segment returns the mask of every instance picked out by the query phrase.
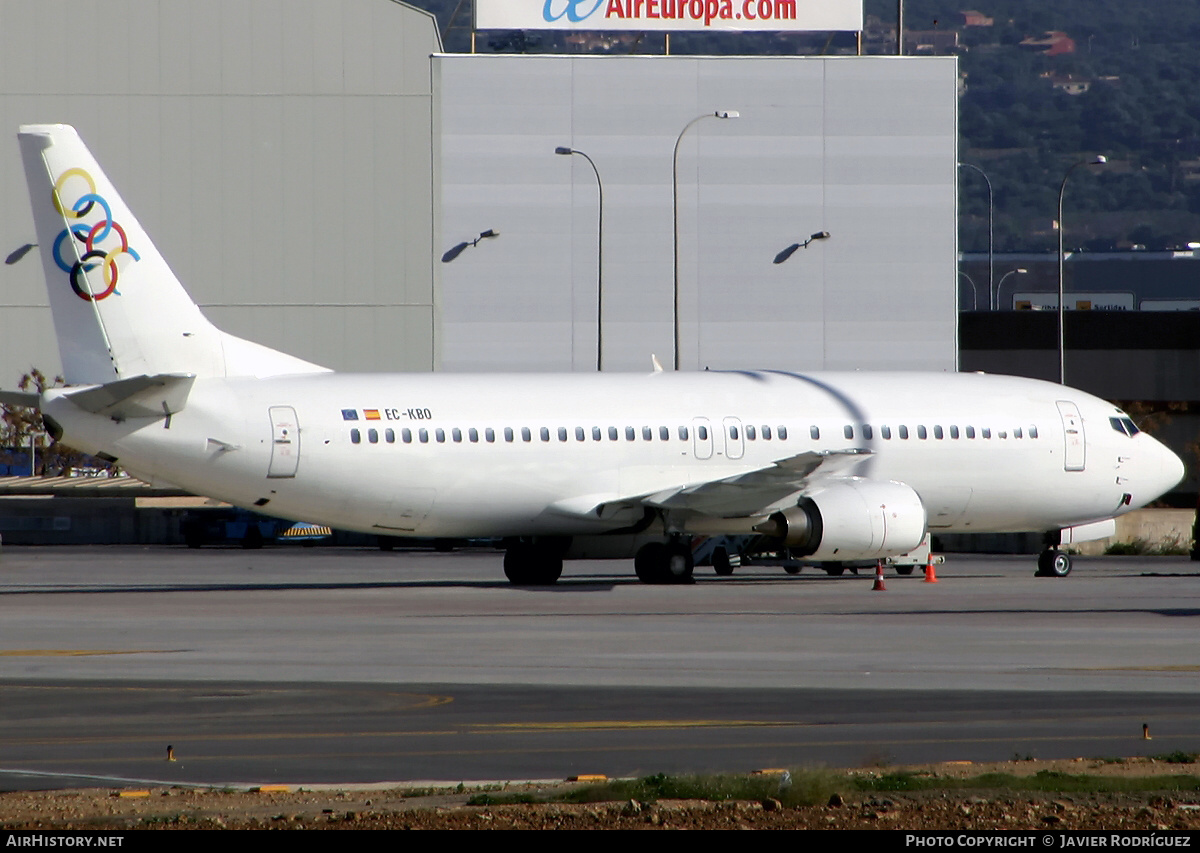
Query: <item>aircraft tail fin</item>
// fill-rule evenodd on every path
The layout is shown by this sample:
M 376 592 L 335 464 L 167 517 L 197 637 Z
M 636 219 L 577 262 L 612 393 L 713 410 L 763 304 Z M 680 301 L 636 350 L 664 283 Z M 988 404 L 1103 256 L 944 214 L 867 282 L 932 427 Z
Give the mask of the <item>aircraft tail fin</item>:
M 194 303 L 74 129 L 65 125 L 32 125 L 20 127 L 19 138 L 49 298 L 66 379 L 69 384 L 103 384 L 139 376 L 192 375 L 197 377 L 322 372 L 326 369 L 224 333 L 211 324 Z

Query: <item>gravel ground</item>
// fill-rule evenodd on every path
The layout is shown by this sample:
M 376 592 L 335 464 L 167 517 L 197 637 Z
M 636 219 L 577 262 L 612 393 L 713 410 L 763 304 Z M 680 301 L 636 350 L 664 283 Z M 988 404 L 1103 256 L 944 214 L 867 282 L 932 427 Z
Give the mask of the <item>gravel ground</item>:
M 843 792 L 827 804 L 809 807 L 783 807 L 773 800 L 749 802 L 659 801 L 655 803 L 626 802 L 579 805 L 466 806 L 474 791 L 414 792 L 401 790 L 333 790 L 282 792 L 232 792 L 172 788 L 150 790 L 148 796 L 122 796 L 114 789 L 0 793 L 0 827 L 7 829 L 518 829 L 979 829 L 1200 830 L 1200 793 L 1171 792 L 1138 794 L 1056 794 L 944 790 L 898 795 Z M 1153 776 L 1197 773 L 1197 767 L 1132 760 L 1124 762 L 1016 762 L 988 765 L 936 765 L 904 769 L 949 778 L 999 772 L 1030 775 L 1041 770 L 1094 775 Z M 548 793 L 554 788 L 510 785 L 498 793 Z

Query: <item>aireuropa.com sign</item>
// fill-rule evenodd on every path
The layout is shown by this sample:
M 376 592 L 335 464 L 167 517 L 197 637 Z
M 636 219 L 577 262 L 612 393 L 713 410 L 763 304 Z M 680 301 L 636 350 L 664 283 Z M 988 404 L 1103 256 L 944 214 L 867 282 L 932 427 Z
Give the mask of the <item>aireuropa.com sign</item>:
M 862 29 L 862 0 L 475 0 L 475 29 L 570 30 L 696 31 L 711 30 L 744 31 L 858 31 Z

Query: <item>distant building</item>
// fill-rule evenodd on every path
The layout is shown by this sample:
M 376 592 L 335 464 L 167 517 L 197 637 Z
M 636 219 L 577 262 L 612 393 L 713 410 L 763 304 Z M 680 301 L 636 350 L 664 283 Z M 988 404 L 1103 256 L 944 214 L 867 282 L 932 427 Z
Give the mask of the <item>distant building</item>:
M 1073 53 L 1076 49 L 1075 41 L 1064 32 L 1058 31 L 1049 31 L 1040 38 L 1029 37 L 1020 42 L 1020 46 L 1029 49 L 1034 49 L 1048 56 L 1052 56 Z
M 994 25 L 994 19 L 984 15 L 980 12 L 971 10 L 969 11 L 961 11 L 958 13 L 962 19 L 962 25 L 966 27 L 976 26 L 981 27 L 990 27 Z
M 1062 74 L 1051 71 L 1040 74 L 1041 78 L 1048 80 L 1053 88 L 1060 90 L 1070 95 L 1081 95 L 1090 90 L 1093 81 L 1073 74 Z
M 958 52 L 959 44 L 959 33 L 955 30 L 904 30 L 905 54 L 910 55 L 924 54 L 929 55 L 950 55 Z

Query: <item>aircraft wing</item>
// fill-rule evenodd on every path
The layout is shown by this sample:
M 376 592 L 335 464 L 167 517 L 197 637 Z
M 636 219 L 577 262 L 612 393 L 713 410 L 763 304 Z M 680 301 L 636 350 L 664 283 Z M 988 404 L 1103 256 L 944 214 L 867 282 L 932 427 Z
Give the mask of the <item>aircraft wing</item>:
M 861 461 L 870 451 L 858 448 L 841 451 L 804 452 L 752 471 L 725 478 L 668 489 L 642 497 L 639 503 L 657 508 L 689 511 L 726 518 L 756 515 L 804 490 L 818 475 L 823 478 L 844 474 L 856 463 Z
M 619 495 L 587 495 L 556 503 L 552 509 L 558 513 L 593 518 L 615 519 L 639 517 L 647 508 L 696 513 L 725 518 L 751 517 L 765 514 L 810 486 L 814 480 L 846 475 L 854 465 L 870 454 L 865 448 L 854 448 L 840 451 L 809 451 L 779 460 L 765 466 L 720 479 L 677 485 L 637 494 Z

